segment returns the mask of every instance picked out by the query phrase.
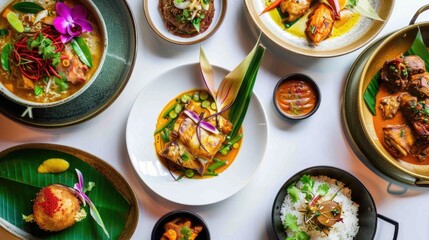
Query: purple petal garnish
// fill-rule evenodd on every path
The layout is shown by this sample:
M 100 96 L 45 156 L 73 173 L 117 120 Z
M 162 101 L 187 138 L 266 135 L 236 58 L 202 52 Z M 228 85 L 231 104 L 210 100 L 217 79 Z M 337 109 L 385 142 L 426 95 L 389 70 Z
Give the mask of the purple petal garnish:
M 93 30 L 92 25 L 86 19 L 88 13 L 86 8 L 82 5 L 77 5 L 72 8 L 69 7 L 65 4 L 59 1 L 56 5 L 57 16 L 54 20 L 53 24 L 55 28 L 61 35 L 61 39 L 62 43 L 66 43 L 70 41 L 73 37 L 78 37 L 84 32 L 89 32 Z
M 87 10 L 84 6 L 80 5 L 77 5 L 72 8 L 74 9 L 71 9 L 71 16 L 73 20 L 80 19 L 86 19 L 87 15 Z
M 215 126 L 214 126 L 210 123 L 203 120 L 194 112 L 187 109 L 185 109 L 184 112 L 185 114 L 199 126 L 208 131 L 215 134 L 219 134 L 219 132 Z
M 58 2 L 56 5 L 56 9 L 57 15 L 63 17 L 66 21 L 71 22 L 73 21 L 72 16 L 72 9 L 65 4 L 61 2 Z
M 61 40 L 62 43 L 66 43 L 70 41 L 73 37 L 74 36 L 66 35 L 62 35 L 60 36 Z
M 77 169 L 74 170 L 76 171 L 78 178 L 78 183 L 75 184 L 73 189 L 71 188 L 78 195 L 82 202 L 85 207 L 85 203 L 89 203 L 88 204 L 90 208 L 90 214 L 103 230 L 109 239 L 110 237 L 99 213 L 96 207 L 87 195 L 83 192 L 84 186 L 84 179 L 82 173 Z
M 80 25 L 80 26 L 82 30 L 82 32 L 91 32 L 93 29 L 92 25 L 87 20 L 83 19 L 75 19 L 74 22 Z
M 74 23 L 72 24 L 71 24 L 67 30 L 68 34 L 73 37 L 77 37 L 81 35 L 82 31 L 82 27 L 79 25 L 75 23 Z
M 54 19 L 53 24 L 55 28 L 58 32 L 62 34 L 66 34 L 67 32 L 68 26 L 69 28 L 70 23 L 66 21 L 63 17 L 62 17 L 59 16 Z
M 184 112 L 186 115 L 196 123 L 198 123 L 200 120 L 199 116 L 194 112 L 187 109 L 185 109 Z
M 204 129 L 210 132 L 215 134 L 219 134 L 219 133 L 218 129 L 211 124 L 211 123 L 204 121 L 200 121 L 200 126 Z
M 197 125 L 196 132 L 198 141 L 200 145 L 203 149 L 204 150 L 207 152 L 208 152 L 207 150 L 202 143 L 201 138 L 201 130 Z
M 79 191 L 83 191 L 83 187 L 84 181 L 83 174 L 79 171 L 81 170 L 76 169 L 75 170 L 77 173 L 78 179 L 78 183 L 76 184 L 78 192 Z

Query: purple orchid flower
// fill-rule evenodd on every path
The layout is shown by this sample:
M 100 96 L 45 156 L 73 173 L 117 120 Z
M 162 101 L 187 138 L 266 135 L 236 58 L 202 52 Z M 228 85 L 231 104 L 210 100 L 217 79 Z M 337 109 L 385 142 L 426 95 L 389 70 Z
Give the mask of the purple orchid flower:
M 77 5 L 72 8 L 61 2 L 58 2 L 56 5 L 57 16 L 54 21 L 53 24 L 56 30 L 61 33 L 61 39 L 62 43 L 68 43 L 72 38 L 80 36 L 84 32 L 89 32 L 93 30 L 92 25 L 86 20 L 87 14 L 87 9 L 81 5 Z

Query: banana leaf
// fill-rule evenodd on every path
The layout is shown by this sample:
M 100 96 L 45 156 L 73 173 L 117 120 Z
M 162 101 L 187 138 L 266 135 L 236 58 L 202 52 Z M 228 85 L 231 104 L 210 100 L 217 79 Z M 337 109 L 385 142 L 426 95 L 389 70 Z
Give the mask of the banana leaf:
M 40 229 L 35 222 L 27 223 L 22 218 L 22 214 L 27 215 L 32 214 L 32 201 L 39 190 L 48 185 L 58 183 L 72 187 L 78 180 L 74 169 L 78 169 L 83 173 L 86 183 L 95 182 L 95 186 L 87 195 L 94 203 L 101 215 L 111 239 L 130 238 L 137 224 L 138 214 L 137 203 L 133 191 L 118 172 L 101 160 L 89 154 L 76 149 L 58 145 L 44 144 L 25 144 L 3 151 L 0 155 L 0 218 L 37 238 L 46 239 L 108 239 L 101 228 L 90 215 L 88 206 L 84 207 L 88 215 L 85 219 L 62 231 L 56 232 L 47 232 Z M 61 158 L 69 162 L 70 166 L 65 172 L 54 174 L 41 174 L 37 172 L 38 166 L 45 160 L 50 158 Z
M 372 115 L 376 115 L 376 96 L 379 90 L 380 78 L 381 78 L 379 70 L 373 77 L 365 90 L 364 95 L 364 100 L 366 105 L 368 109 Z M 410 48 L 404 55 L 416 55 L 422 58 L 425 62 L 426 70 L 429 70 L 429 52 L 423 39 L 420 28 L 417 33 L 416 37 L 412 44 Z

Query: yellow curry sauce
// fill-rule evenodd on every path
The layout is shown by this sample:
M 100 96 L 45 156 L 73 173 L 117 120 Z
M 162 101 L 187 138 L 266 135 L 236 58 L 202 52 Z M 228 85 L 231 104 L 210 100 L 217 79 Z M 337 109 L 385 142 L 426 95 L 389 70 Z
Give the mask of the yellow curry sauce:
M 354 13 L 348 10 L 343 10 L 339 13 L 341 13 L 341 20 L 335 20 L 333 29 L 329 38 L 339 37 L 345 34 L 351 30 L 355 26 L 356 26 L 361 17 L 358 13 Z M 304 16 L 289 28 L 286 28 L 282 18 L 279 13 L 278 9 L 274 9 L 274 10 L 267 12 L 277 25 L 284 29 L 289 33 L 295 36 L 306 39 L 305 28 L 306 30 L 307 15 Z
M 376 97 L 376 104 L 377 114 L 373 118 L 374 127 L 377 137 L 384 145 L 383 127 L 389 125 L 401 125 L 407 123 L 401 111 L 398 111 L 395 117 L 391 119 L 384 119 L 378 107 L 381 99 L 384 97 L 390 96 L 392 95 L 388 90 L 384 84 L 380 84 L 379 92 Z M 400 157 L 400 159 L 409 163 L 420 165 L 425 165 L 429 164 L 429 157 L 422 161 L 416 157 L 411 154 L 407 154 L 409 155 L 405 157 Z M 398 93 L 394 95 L 401 94 Z
M 87 19 L 86 20 L 91 23 L 93 30 L 90 32 L 84 32 L 81 36 L 86 42 L 91 53 L 93 66 L 85 73 L 86 81 L 82 83 L 68 83 L 68 89 L 64 91 L 60 91 L 56 88 L 54 92 L 36 96 L 34 92 L 34 88 L 30 89 L 21 87 L 15 76 L 7 71 L 0 67 L 0 82 L 11 92 L 17 96 L 26 100 L 34 102 L 54 102 L 68 97 L 72 95 L 84 86 L 95 73 L 101 61 L 102 55 L 103 57 L 104 40 L 101 27 L 101 23 L 99 19 L 97 19 L 96 14 L 92 12 L 90 8 L 86 7 L 88 11 Z M 22 0 L 17 1 L 13 1 L 1 11 L 0 18 L 0 29 L 7 29 L 10 34 L 0 37 L 0 52 L 7 43 L 13 44 L 20 38 L 20 34 L 13 30 L 5 16 L 8 12 L 12 10 L 16 13 L 25 26 L 31 26 L 36 14 L 26 14 L 13 10 L 12 6 Z M 55 3 L 58 1 L 50 0 L 46 0 L 43 7 L 51 13 L 55 13 Z M 70 7 L 74 7 L 76 5 L 84 5 L 80 1 L 74 0 L 66 0 L 62 1 Z M 41 79 L 36 82 L 35 80 L 35 85 L 45 88 L 47 84 L 44 80 Z M 47 22 L 51 21 L 55 18 L 55 14 L 46 16 Z M 65 47 L 72 51 L 71 43 L 67 43 Z
M 231 165 L 236 157 L 238 153 L 241 146 L 242 141 L 242 137 L 237 143 L 236 147 L 231 147 L 231 150 L 225 155 L 218 153 L 213 157 L 222 160 L 226 161 L 229 163 L 215 170 L 217 174 L 221 173 Z M 175 173 L 179 175 L 181 173 L 179 168 L 173 167 L 175 164 L 170 162 L 167 158 L 162 157 L 158 154 L 164 147 L 166 143 L 161 139 L 161 133 L 157 133 L 154 137 L 155 141 L 154 144 L 156 153 L 163 165 L 168 169 L 170 165 L 170 170 Z M 206 90 L 200 90 L 194 89 L 196 90 L 191 90 L 183 93 L 179 95 L 169 102 L 163 109 L 158 117 L 156 125 L 156 129 L 161 127 L 168 123 L 169 118 L 164 118 L 163 115 L 167 110 L 172 108 L 176 103 L 180 101 L 181 96 L 187 94 L 192 96 L 194 93 L 203 91 L 206 92 Z M 212 177 L 210 176 L 204 176 L 202 177 L 196 174 L 192 178 L 201 178 Z M 224 113 L 221 115 L 225 117 L 230 113 L 228 111 Z M 238 134 L 242 133 L 242 128 L 241 128 Z M 225 143 L 228 141 L 226 139 Z

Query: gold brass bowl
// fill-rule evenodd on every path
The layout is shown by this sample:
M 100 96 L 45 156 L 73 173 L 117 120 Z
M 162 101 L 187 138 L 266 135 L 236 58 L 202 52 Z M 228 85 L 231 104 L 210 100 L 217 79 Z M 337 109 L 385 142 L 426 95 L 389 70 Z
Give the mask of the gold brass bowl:
M 359 86 L 358 105 L 359 119 L 363 127 L 365 134 L 368 139 L 371 146 L 377 150 L 381 157 L 387 161 L 390 164 L 410 175 L 417 177 L 417 178 L 429 180 L 429 165 L 421 165 L 411 164 L 404 161 L 395 159 L 387 152 L 382 143 L 376 135 L 373 123 L 373 117 L 365 105 L 363 97 L 364 92 L 372 78 L 383 65 L 386 60 L 392 59 L 407 51 L 410 47 L 415 38 L 419 28 L 423 35 L 425 42 L 429 42 L 429 22 L 416 25 L 412 25 L 401 30 L 391 35 L 376 49 L 368 60 L 362 72 Z
M 376 9 L 378 15 L 385 21 L 378 21 L 366 19 L 361 21 L 368 21 L 364 27 L 356 26 L 346 33 L 339 35 L 341 36 L 328 38 L 323 41 L 317 46 L 310 46 L 308 43 L 306 38 L 299 37 L 288 32 L 282 27 L 267 13 L 260 15 L 260 14 L 265 7 L 264 0 L 244 0 L 246 8 L 246 15 L 250 21 L 254 23 L 255 27 L 265 36 L 281 48 L 301 55 L 313 57 L 331 57 L 340 56 L 354 51 L 362 47 L 370 41 L 382 30 L 389 18 L 393 9 L 394 4 L 394 0 L 385 0 L 375 1 L 378 5 Z
M 350 70 L 345 88 L 342 110 L 343 112 L 343 123 L 349 138 L 349 142 L 351 146 L 363 163 L 377 174 L 392 183 L 398 184 L 407 187 L 429 187 L 429 165 L 423 165 L 411 164 L 404 161 L 393 158 L 384 147 L 381 141 L 376 135 L 373 123 L 373 117 L 365 104 L 363 97 L 365 91 L 370 81 L 377 71 L 381 68 L 385 61 L 394 58 L 407 51 L 410 48 L 420 28 L 424 42 L 429 43 L 429 22 L 426 22 L 414 24 L 414 19 L 410 26 L 405 27 L 391 34 L 380 39 L 369 46 L 358 58 Z M 429 4 L 420 10 L 416 15 L 429 8 Z M 357 107 L 358 111 L 350 111 L 356 109 Z

